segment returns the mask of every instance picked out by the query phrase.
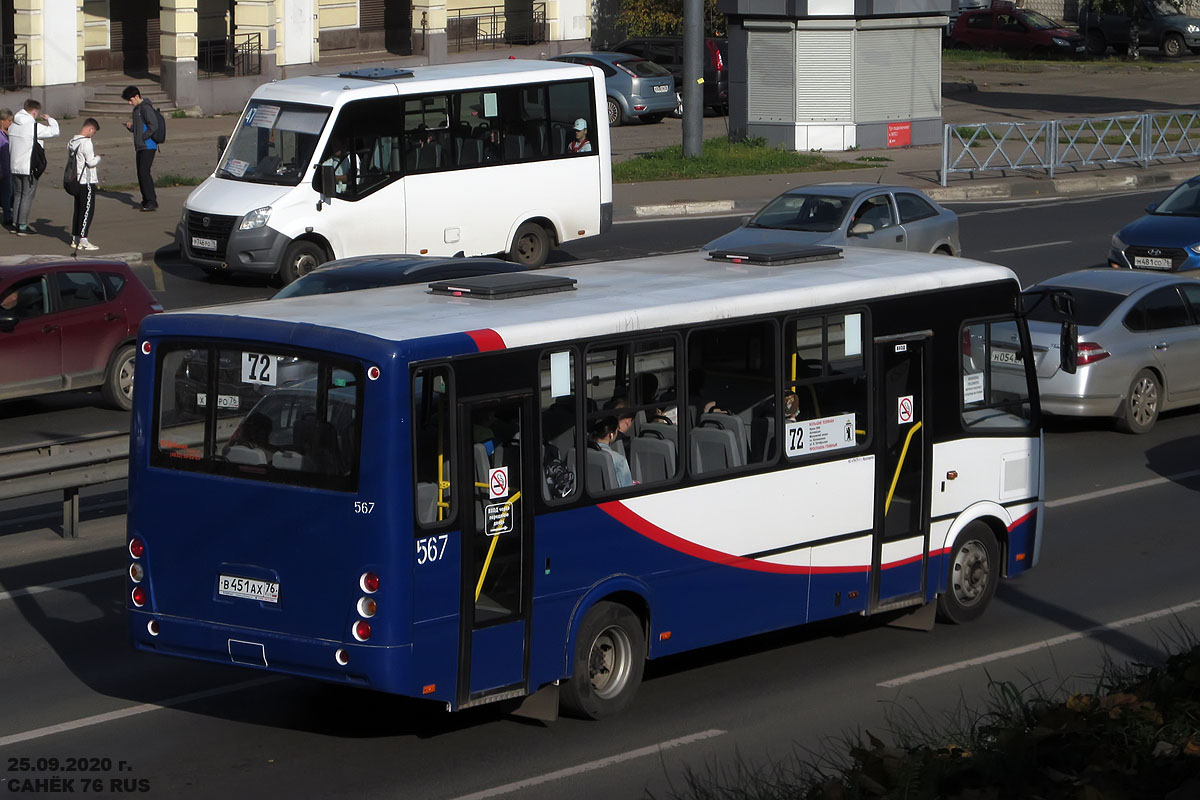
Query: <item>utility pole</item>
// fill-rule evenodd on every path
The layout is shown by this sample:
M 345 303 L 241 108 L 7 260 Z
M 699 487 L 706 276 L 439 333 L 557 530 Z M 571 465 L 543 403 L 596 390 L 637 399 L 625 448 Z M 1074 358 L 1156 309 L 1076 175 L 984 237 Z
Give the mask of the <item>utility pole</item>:
M 704 0 L 683 0 L 684 23 L 683 84 L 682 91 L 683 113 L 682 127 L 683 135 L 683 153 L 685 158 L 694 158 L 702 155 L 703 88 L 704 24 Z

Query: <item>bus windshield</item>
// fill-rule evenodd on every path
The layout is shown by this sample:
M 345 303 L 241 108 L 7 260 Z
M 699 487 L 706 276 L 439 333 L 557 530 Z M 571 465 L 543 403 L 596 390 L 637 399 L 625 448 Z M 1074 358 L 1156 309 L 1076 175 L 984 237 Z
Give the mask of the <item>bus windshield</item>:
M 217 177 L 249 182 L 293 186 L 300 182 L 316 148 L 317 142 L 330 112 L 330 108 L 252 99 L 248 105 L 218 168 Z

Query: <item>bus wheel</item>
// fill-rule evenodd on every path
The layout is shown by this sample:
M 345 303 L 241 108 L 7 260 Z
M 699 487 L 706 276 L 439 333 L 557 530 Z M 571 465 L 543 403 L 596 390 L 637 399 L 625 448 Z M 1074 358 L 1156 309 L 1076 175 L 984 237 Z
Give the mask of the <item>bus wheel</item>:
M 132 408 L 133 400 L 134 371 L 136 351 L 133 345 L 124 345 L 117 350 L 110 364 L 101 388 L 103 398 L 106 404 L 118 410 L 128 411 Z
M 985 523 L 978 521 L 968 524 L 957 538 L 951 551 L 946 591 L 938 597 L 938 613 L 943 620 L 955 624 L 961 624 L 973 621 L 981 616 L 996 590 L 1001 571 L 999 548 L 993 533 Z
M 600 602 L 588 611 L 578 631 L 574 649 L 574 664 L 571 678 L 561 688 L 561 700 L 565 713 L 581 718 L 599 719 L 618 713 L 630 703 L 642 679 L 646 654 L 646 644 L 640 620 L 627 607 L 611 602 Z
M 513 262 L 518 263 L 530 268 L 538 268 L 545 264 L 550 251 L 550 238 L 545 228 L 536 222 L 526 222 L 519 227 L 514 238 L 512 246 L 508 254 L 508 259 Z
M 291 243 L 285 251 L 278 274 L 279 280 L 283 285 L 287 285 L 311 271 L 322 263 L 327 260 L 327 255 L 322 247 L 314 242 L 306 240 L 296 240 Z

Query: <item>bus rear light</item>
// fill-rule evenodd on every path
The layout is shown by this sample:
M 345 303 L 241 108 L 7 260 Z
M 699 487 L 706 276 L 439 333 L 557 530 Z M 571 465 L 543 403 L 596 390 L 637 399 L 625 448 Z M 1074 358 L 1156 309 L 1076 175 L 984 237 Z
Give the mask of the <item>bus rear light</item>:
M 367 371 L 367 376 L 370 380 L 374 381 L 379 379 L 381 373 L 379 366 L 370 366 Z
M 339 648 L 335 653 L 335 659 L 338 664 L 344 666 L 348 664 L 349 660 L 349 654 L 345 649 Z
M 352 632 L 355 639 L 361 642 L 367 641 L 370 637 L 372 633 L 370 623 L 364 620 L 358 620 L 352 628 Z
M 377 602 L 373 598 L 363 597 L 358 600 L 357 608 L 359 615 L 366 618 L 372 618 L 377 612 Z
M 141 345 L 141 352 L 145 355 L 149 355 L 152 350 L 152 344 L 148 341 L 143 341 Z M 161 307 L 159 309 L 161 312 Z
M 131 593 L 131 599 L 135 607 L 141 608 L 145 605 L 147 597 L 146 589 L 140 586 L 136 586 Z
M 1080 342 L 1078 346 L 1078 356 L 1077 365 L 1082 366 L 1097 362 L 1106 358 L 1110 355 L 1108 351 L 1099 344 L 1094 342 Z
M 364 572 L 360 578 L 360 588 L 368 594 L 373 594 L 378 591 L 380 584 L 380 579 L 374 572 Z
M 136 559 L 140 559 L 144 553 L 144 543 L 139 537 L 131 537 L 128 547 L 130 555 Z
M 158 636 L 160 632 L 160 626 L 158 620 L 150 620 L 147 624 L 147 629 L 148 633 L 152 636 Z
M 140 583 L 144 577 L 144 567 L 139 563 L 136 562 L 130 565 L 129 574 L 130 579 L 135 583 Z

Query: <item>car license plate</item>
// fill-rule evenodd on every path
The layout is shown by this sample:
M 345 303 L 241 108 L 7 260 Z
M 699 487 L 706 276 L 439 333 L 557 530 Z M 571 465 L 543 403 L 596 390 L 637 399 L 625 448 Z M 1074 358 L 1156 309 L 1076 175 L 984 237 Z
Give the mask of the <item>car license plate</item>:
M 198 237 L 192 237 L 191 242 L 193 247 L 199 249 L 216 250 L 217 248 L 217 241 L 214 239 Z
M 220 409 L 227 409 L 236 410 L 240 408 L 240 398 L 236 395 L 218 395 L 217 406 Z M 207 393 L 197 393 L 196 403 L 198 407 L 207 407 Z
M 221 574 L 218 580 L 218 593 L 223 596 L 236 597 L 274 603 L 278 603 L 279 597 L 279 583 Z
M 669 86 L 665 85 L 657 85 L 652 88 L 655 93 L 666 93 L 670 88 Z
M 1134 267 L 1157 269 L 1171 269 L 1172 263 L 1170 259 L 1144 256 L 1134 256 Z
M 1086 45 L 1080 45 L 1075 48 L 1075 52 L 1079 53 L 1083 53 L 1086 49 Z
M 1022 364 L 1022 360 L 1019 354 L 1015 351 L 993 349 L 991 355 L 991 359 L 993 363 L 999 364 L 1018 365 Z

